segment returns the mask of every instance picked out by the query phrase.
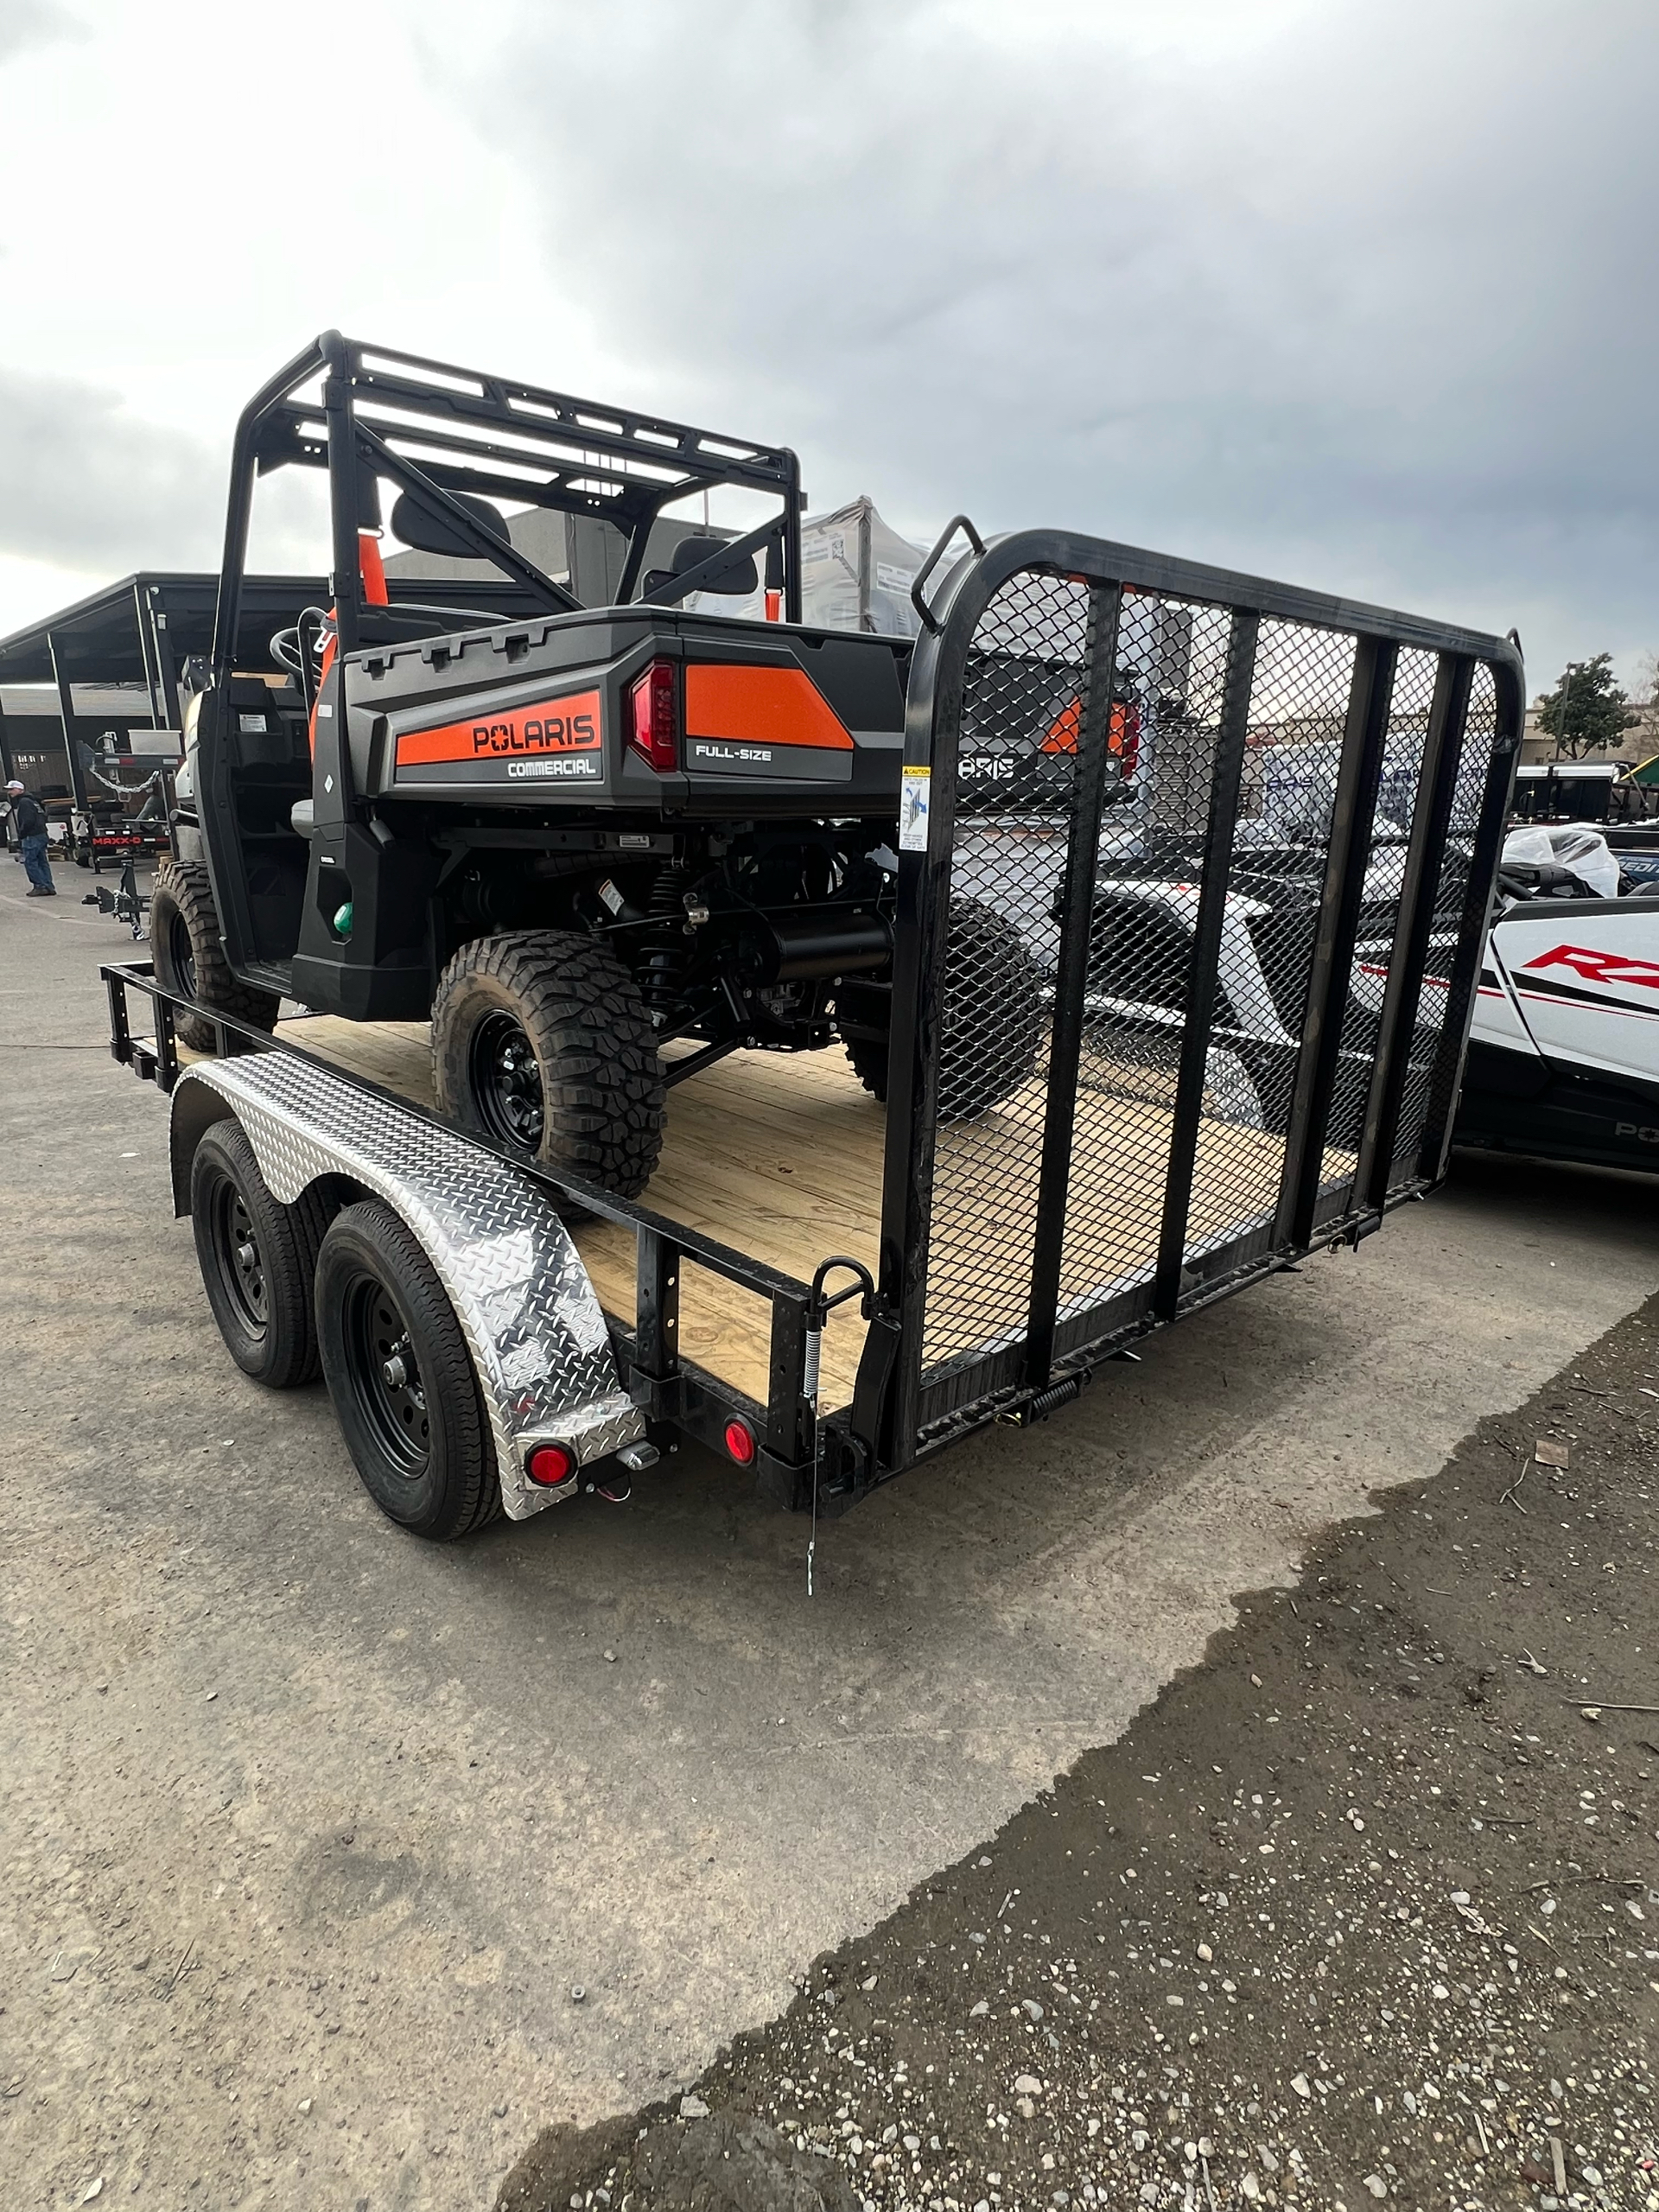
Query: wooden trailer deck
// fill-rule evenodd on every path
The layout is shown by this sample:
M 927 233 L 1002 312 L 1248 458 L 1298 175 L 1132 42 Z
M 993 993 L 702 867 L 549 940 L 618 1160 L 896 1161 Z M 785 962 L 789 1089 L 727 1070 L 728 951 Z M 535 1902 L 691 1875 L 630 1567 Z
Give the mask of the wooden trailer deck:
M 825 1256 L 846 1254 L 876 1269 L 886 1111 L 865 1092 L 838 1050 L 798 1055 L 740 1052 L 670 1092 L 666 1145 L 645 1200 L 656 1211 L 807 1282 Z M 1108 1087 L 1121 1174 L 1075 1182 L 1063 1264 L 1062 1299 L 1083 1295 L 1145 1263 L 1155 1246 L 1173 1099 L 1171 1078 L 1120 1063 Z M 985 1193 L 982 1254 L 950 1288 L 963 1315 L 986 1298 L 1011 1321 L 1029 1268 L 1029 1227 L 1040 1160 L 1040 1078 L 1030 1090 L 971 1125 L 972 1187 Z M 768 1395 L 770 1309 L 766 1300 L 690 1263 L 681 1280 L 680 1346 L 683 1357 L 764 1405 Z M 426 1024 L 357 1024 L 323 1015 L 283 1021 L 277 1034 L 429 1109 L 433 1102 Z M 1253 1212 L 1278 1183 L 1283 1139 L 1205 1119 L 1188 1235 L 1198 1241 Z M 633 1233 L 620 1224 L 591 1221 L 575 1227 L 574 1236 L 607 1313 L 631 1326 L 634 1314 L 636 1252 Z M 854 1300 L 830 1316 L 822 1358 L 822 1405 L 830 1412 L 850 1401 L 864 1331 Z M 960 1236 L 944 1274 L 963 1274 Z M 944 1158 L 952 1135 L 941 1132 L 941 1175 L 953 1180 Z
M 804 1281 L 832 1253 L 876 1264 L 885 1116 L 836 1051 L 800 1055 L 739 1052 L 671 1090 L 664 1154 L 644 1199 L 653 1210 Z M 766 1300 L 692 1264 L 681 1280 L 681 1355 L 765 1405 L 768 1395 L 771 1310 Z M 277 1034 L 429 1109 L 434 1104 L 427 1024 L 359 1024 L 323 1015 L 282 1022 Z M 594 1221 L 575 1225 L 574 1237 L 607 1314 L 632 1326 L 635 1309 L 636 1242 L 623 1225 Z M 827 1412 L 849 1402 L 864 1332 L 855 1302 L 830 1317 L 822 1357 L 823 1403 Z

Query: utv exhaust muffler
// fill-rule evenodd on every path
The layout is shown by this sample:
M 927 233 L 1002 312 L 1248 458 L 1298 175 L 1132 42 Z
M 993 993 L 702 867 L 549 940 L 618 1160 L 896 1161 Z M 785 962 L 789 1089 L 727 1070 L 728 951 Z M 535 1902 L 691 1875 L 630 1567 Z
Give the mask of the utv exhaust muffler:
M 756 917 L 741 940 L 740 957 L 746 981 L 766 984 L 876 971 L 890 965 L 893 937 L 889 923 L 879 915 L 841 909 Z

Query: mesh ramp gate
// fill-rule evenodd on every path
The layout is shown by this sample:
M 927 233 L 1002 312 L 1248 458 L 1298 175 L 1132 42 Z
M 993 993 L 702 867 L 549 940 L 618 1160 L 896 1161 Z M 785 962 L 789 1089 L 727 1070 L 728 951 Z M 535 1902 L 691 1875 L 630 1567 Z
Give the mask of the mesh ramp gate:
M 976 1421 L 1051 1399 L 1125 1341 L 1318 1244 L 1357 1236 L 1442 1173 L 1525 696 L 1518 652 L 1504 641 L 1092 540 L 1034 531 L 996 542 L 953 570 L 912 672 L 906 759 L 912 798 L 901 863 L 883 1233 L 882 1302 L 891 1316 L 876 1457 L 888 1471 Z

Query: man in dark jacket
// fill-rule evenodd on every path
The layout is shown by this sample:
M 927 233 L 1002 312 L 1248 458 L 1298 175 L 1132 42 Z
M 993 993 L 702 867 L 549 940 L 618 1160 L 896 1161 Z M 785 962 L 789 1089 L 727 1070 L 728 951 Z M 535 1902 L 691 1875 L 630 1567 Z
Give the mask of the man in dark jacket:
M 30 886 L 28 897 L 52 897 L 57 894 L 47 857 L 48 820 L 44 810 L 20 780 L 9 781 L 6 792 Z

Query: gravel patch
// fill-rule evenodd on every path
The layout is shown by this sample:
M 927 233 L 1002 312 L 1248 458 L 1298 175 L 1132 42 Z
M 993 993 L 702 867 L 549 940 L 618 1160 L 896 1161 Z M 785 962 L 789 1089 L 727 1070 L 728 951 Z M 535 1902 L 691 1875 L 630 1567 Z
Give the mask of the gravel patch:
M 500 2192 L 500 2212 L 739 2212 L 769 2204 L 888 2212 L 1003 2212 L 1003 2208 L 1300 2206 L 1355 2212 L 1376 2202 L 1458 2212 L 1506 2206 L 1659 2209 L 1659 2126 L 1652 2060 L 1659 2011 L 1659 1300 L 1617 1328 L 1516 1414 L 1485 1421 L 1434 1481 L 1391 1493 L 1319 1547 L 1298 1587 L 1242 1599 L 1237 1623 L 1111 1747 L 1090 1754 L 987 1844 L 920 1889 L 887 1923 L 806 1972 L 785 2015 L 735 2044 L 683 2096 L 582 2133 L 555 2128 L 529 2148 Z

